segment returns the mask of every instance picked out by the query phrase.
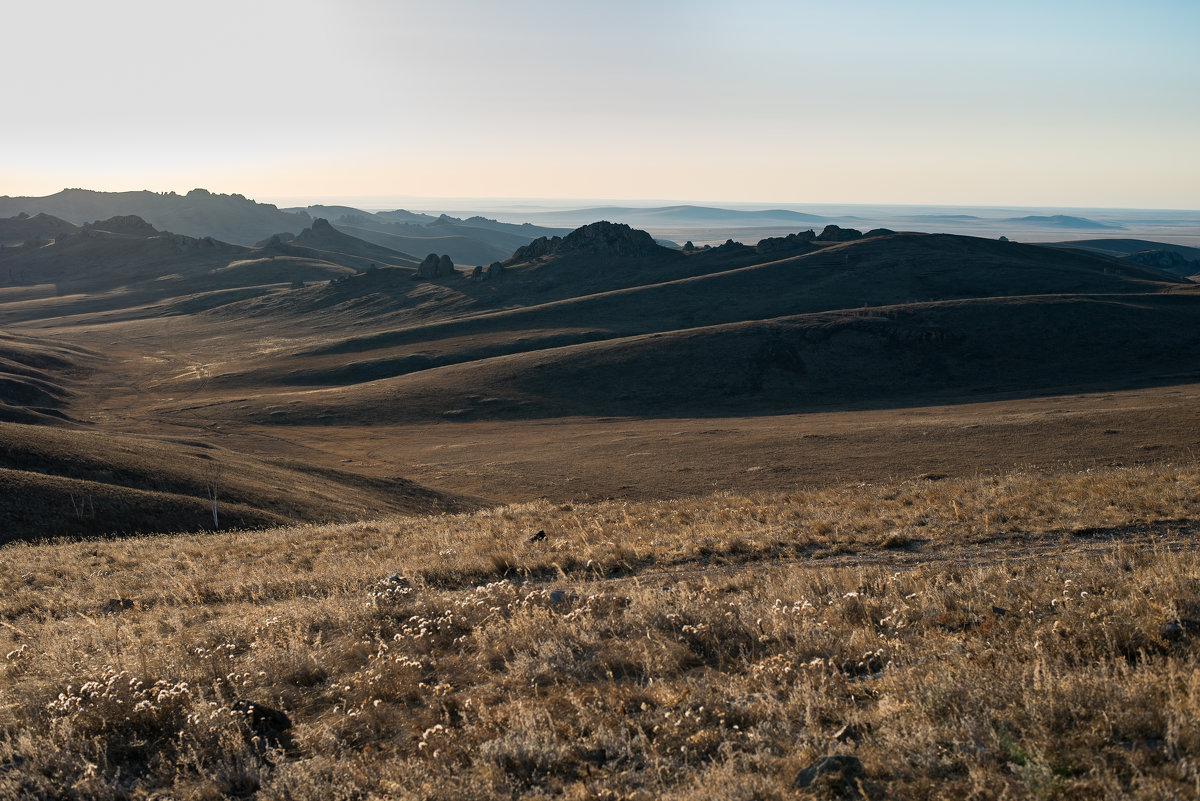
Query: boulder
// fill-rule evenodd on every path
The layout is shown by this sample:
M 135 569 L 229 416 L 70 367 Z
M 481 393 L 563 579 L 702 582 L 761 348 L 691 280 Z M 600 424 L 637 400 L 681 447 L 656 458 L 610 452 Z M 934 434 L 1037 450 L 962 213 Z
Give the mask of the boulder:
M 417 269 L 417 277 L 423 279 L 433 279 L 438 277 L 441 262 L 438 254 L 430 253 L 421 263 Z

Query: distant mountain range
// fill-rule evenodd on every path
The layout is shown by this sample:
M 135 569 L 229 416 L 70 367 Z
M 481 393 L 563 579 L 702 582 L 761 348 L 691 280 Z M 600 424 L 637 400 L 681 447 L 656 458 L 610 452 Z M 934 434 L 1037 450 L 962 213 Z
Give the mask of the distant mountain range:
M 255 246 L 278 234 L 298 234 L 318 219 L 327 219 L 340 229 L 381 246 L 422 257 L 430 252 L 449 255 L 456 263 L 475 265 L 505 259 L 516 249 L 539 237 L 567 234 L 570 229 L 503 223 L 477 216 L 466 220 L 445 215 L 435 216 L 401 210 L 373 213 L 347 206 L 316 206 L 280 209 L 271 204 L 258 203 L 239 194 L 216 194 L 196 188 L 186 194 L 146 192 L 100 192 L 82 189 L 67 189 L 46 197 L 0 197 L 0 218 L 46 216 L 40 222 L 44 230 L 36 235 L 51 239 L 62 230 L 62 222 L 77 225 L 135 215 L 159 230 L 194 237 L 209 237 L 236 245 Z M 0 242 L 24 241 L 1 225 Z M 30 224 L 20 225 L 24 237 L 35 235 Z
M 783 209 L 741 210 L 691 205 L 675 205 L 663 207 L 647 208 L 616 206 L 603 206 L 528 214 L 529 218 L 546 223 L 556 222 L 573 225 L 603 220 L 637 226 L 707 227 L 785 226 L 806 225 L 827 221 L 826 217 Z
M 1102 223 L 1092 220 L 1075 216 L 1058 214 L 1060 215 L 1030 215 L 1005 219 L 1004 222 L 1027 225 L 1036 225 L 1042 227 L 1050 227 L 1076 229 L 1106 229 L 1110 230 L 1123 228 L 1123 226 Z
M 103 192 L 81 189 L 67 189 L 45 197 L 0 197 L 0 217 L 11 217 L 22 213 L 33 215 L 45 213 L 78 225 L 121 216 L 138 216 L 157 228 L 193 237 L 209 236 L 235 244 L 251 244 L 275 233 L 290 231 L 296 233 L 313 222 L 307 214 L 285 212 L 270 204 L 261 204 L 237 194 L 228 195 L 214 194 L 202 189 L 194 189 L 185 195 L 145 191 L 123 192 Z

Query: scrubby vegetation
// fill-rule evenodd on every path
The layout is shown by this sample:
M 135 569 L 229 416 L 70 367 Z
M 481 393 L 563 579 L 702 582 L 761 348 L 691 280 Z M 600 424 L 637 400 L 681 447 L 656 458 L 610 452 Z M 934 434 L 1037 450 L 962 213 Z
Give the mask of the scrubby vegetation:
M 771 495 L 574 506 L 537 503 L 466 514 L 204 535 L 4 546 L 0 558 L 0 797 L 364 798 L 782 798 L 795 796 L 929 798 L 1183 798 L 1200 793 L 1200 576 L 1192 539 L 1200 511 L 1200 470 L 1188 466 L 918 481 Z M 826 755 L 840 769 L 812 778 L 808 768 Z

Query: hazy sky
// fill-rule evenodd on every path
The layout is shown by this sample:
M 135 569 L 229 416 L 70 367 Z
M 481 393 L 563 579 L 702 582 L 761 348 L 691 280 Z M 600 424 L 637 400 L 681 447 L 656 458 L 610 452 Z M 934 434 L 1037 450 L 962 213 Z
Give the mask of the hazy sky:
M 656 199 L 786 202 L 888 202 L 1200 208 L 1200 2 L 1192 0 L 990 2 L 746 0 L 609 0 L 603 3 L 568 0 L 203 0 L 62 0 L 5 4 L 3 160 L 0 164 L 0 195 L 47 194 L 65 188 L 235 191 L 262 200 L 400 195 Z

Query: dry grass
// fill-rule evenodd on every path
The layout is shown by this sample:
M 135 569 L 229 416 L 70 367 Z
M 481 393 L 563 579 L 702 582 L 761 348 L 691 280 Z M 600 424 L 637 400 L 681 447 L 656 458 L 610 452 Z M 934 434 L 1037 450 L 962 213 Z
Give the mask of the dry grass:
M 470 514 L 206 535 L 3 547 L 0 557 L 0 688 L 0 797 L 125 798 L 163 792 L 173 797 L 342 798 L 390 797 L 783 798 L 800 770 L 824 754 L 853 754 L 864 772 L 852 789 L 818 786 L 814 793 L 921 798 L 1159 798 L 1200 794 L 1200 662 L 1188 622 L 1200 617 L 1200 560 L 1185 538 L 1200 515 L 1200 470 L 1165 468 L 915 482 L 749 497 L 722 494 L 698 500 L 566 506 L 537 503 Z M 246 700 L 286 711 L 294 724 L 287 733 L 244 714 Z

